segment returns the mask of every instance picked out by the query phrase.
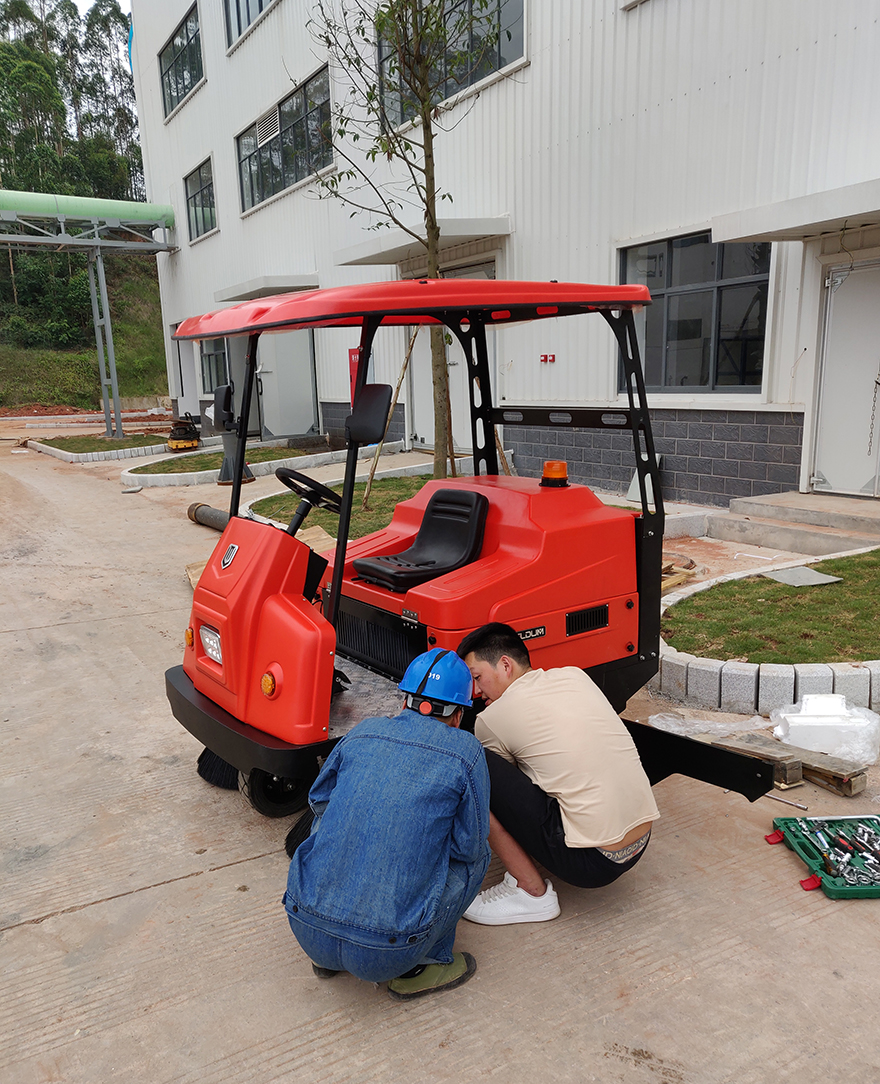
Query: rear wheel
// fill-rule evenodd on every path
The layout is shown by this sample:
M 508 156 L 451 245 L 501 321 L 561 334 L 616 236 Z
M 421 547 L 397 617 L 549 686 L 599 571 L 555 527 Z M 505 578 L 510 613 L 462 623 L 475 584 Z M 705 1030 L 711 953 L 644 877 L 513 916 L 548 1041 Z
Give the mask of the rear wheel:
M 292 815 L 306 806 L 310 787 L 317 775 L 318 766 L 316 760 L 314 771 L 306 776 L 291 778 L 276 776 L 257 768 L 251 770 L 248 776 L 240 775 L 241 789 L 256 810 L 265 816 L 278 818 Z

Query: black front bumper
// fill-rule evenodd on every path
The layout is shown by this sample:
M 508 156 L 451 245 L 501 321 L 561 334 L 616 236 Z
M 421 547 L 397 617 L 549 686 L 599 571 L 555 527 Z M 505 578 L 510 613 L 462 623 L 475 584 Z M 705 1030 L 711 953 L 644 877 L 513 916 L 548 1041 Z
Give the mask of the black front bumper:
M 336 741 L 329 740 L 302 746 L 294 746 L 240 721 L 197 690 L 181 665 L 166 670 L 166 693 L 174 716 L 193 736 L 214 753 L 247 775 L 254 767 L 284 778 L 314 777 L 315 757 L 327 755 Z

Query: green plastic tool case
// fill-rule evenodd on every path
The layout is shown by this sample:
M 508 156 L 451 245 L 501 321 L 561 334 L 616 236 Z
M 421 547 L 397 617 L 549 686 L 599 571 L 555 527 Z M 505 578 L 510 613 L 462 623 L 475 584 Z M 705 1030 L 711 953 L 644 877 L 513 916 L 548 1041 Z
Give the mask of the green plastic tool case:
M 826 868 L 820 843 L 815 834 L 815 830 L 824 831 L 824 825 L 833 833 L 842 833 L 845 839 L 852 839 L 859 824 L 863 824 L 880 835 L 880 816 L 862 815 L 854 816 L 819 818 L 775 818 L 773 822 L 774 834 L 765 837 L 768 843 L 783 842 L 801 858 L 811 872 L 811 876 L 799 882 L 806 891 L 820 887 L 829 898 L 840 899 L 880 897 L 880 876 L 870 884 L 850 884 L 841 876 L 830 873 Z M 862 854 L 854 847 L 848 863 L 857 873 L 868 874 Z

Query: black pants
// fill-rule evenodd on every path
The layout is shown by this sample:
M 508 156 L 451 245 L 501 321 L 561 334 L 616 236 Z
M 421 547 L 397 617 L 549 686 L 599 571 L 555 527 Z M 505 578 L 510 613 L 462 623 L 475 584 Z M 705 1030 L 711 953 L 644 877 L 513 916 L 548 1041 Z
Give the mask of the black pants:
M 574 848 L 566 845 L 558 801 L 544 792 L 516 767 L 494 752 L 486 750 L 486 759 L 491 780 L 490 809 L 501 824 L 534 860 L 538 862 L 556 877 L 576 887 L 593 888 L 609 884 L 633 867 L 641 857 L 645 848 L 626 863 L 615 863 L 594 848 Z

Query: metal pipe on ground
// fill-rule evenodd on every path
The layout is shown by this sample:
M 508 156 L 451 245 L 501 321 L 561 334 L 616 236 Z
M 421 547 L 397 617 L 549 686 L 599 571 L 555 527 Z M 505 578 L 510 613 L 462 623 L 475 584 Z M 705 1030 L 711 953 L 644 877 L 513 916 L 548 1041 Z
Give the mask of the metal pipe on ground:
M 192 521 L 212 528 L 221 532 L 225 529 L 229 521 L 229 512 L 217 509 L 203 503 L 197 502 L 190 505 L 187 511 L 188 518 Z

